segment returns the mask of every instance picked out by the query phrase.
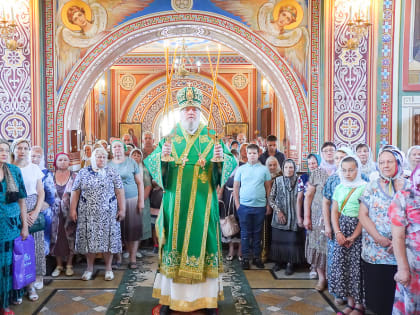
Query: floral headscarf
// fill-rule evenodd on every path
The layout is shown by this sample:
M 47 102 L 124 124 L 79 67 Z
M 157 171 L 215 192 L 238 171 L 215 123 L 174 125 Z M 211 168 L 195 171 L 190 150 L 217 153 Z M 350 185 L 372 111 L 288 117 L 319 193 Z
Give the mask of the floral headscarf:
M 395 174 L 391 177 L 387 177 L 379 171 L 379 174 L 381 178 L 385 181 L 385 183 L 389 184 L 389 192 L 391 195 L 395 191 L 394 182 L 397 179 L 403 175 L 403 172 L 404 158 L 402 153 L 397 147 L 393 146 L 388 146 L 381 149 L 378 154 L 378 160 L 379 162 L 379 158 L 382 153 L 387 152 L 391 153 L 395 158 L 397 163 Z

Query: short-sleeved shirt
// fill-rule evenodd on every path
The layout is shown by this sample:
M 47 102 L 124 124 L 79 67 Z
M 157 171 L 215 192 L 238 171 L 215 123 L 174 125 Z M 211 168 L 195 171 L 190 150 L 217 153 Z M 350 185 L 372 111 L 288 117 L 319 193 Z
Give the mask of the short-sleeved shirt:
M 242 183 L 241 184 L 239 195 L 240 199 L 240 204 L 243 205 L 253 207 L 265 207 L 267 203 L 266 197 L 265 182 L 271 180 L 271 176 L 269 172 L 268 168 L 260 163 L 252 164 L 246 163 L 238 168 L 234 177 L 234 181 Z
M 29 196 L 30 195 L 37 194 L 36 186 L 38 180 L 42 180 L 44 176 L 43 172 L 41 170 L 38 165 L 31 163 L 28 164 L 28 165 L 22 168 L 21 167 L 21 171 L 25 186 L 27 195 Z
M 344 186 L 343 184 L 339 184 L 336 188 L 333 195 L 333 199 L 338 203 L 338 211 L 343 215 L 350 217 L 358 217 L 359 211 L 360 206 L 359 201 L 360 196 L 362 195 L 366 187 L 366 184 L 364 184 L 356 188 L 356 189 L 349 198 L 343 209 L 341 210 L 342 205 L 345 200 L 352 189 L 352 188 Z
M 119 164 L 111 162 L 108 163 L 108 166 L 114 168 L 118 173 L 121 176 L 124 188 L 125 198 L 134 198 L 138 196 L 138 188 L 134 176 L 140 172 L 139 166 L 133 159 L 129 158 L 125 158 L 125 161 Z
M 391 228 L 391 222 L 387 212 L 394 196 L 386 193 L 380 185 L 380 179 L 378 179 L 369 183 L 360 199 L 360 201 L 368 208 L 368 216 L 374 224 L 379 234 L 389 239 L 392 239 Z M 372 264 L 379 264 L 396 265 L 396 260 L 395 256 L 387 251 L 387 248 L 383 247 L 376 243 L 372 236 L 363 228 L 362 237 L 362 259 L 366 262 Z M 405 181 L 404 190 L 407 185 L 407 181 Z

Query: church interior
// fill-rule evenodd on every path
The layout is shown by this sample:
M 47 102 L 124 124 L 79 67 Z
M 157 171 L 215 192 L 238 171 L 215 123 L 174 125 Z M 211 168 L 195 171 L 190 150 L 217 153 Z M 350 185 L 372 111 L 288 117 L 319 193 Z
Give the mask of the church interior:
M 200 120 L 222 137 L 234 137 L 243 132 L 249 141 L 276 135 L 278 150 L 295 161 L 301 171 L 307 170 L 307 155 L 320 152 L 323 142 L 330 141 L 337 146 L 354 148 L 361 143 L 369 144 L 375 158 L 382 145 L 393 145 L 405 152 L 412 146 L 420 143 L 420 2 L 413 0 L 83 0 L 1 0 L 0 5 L 0 138 L 11 140 L 23 138 L 43 148 L 46 168 L 53 170 L 56 155 L 61 152 L 69 153 L 71 170 L 79 171 L 84 146 L 130 133 L 134 145 L 140 147 L 145 132 L 152 133 L 156 143 L 168 134 L 177 116 L 176 92 L 186 86 L 196 87 L 204 93 Z M 98 267 L 91 282 L 81 281 L 83 261 L 73 277 L 50 277 L 53 267 L 47 268 L 46 285 L 38 291 L 40 300 L 11 307 L 16 314 L 151 314 L 158 302 L 151 297 L 158 258 L 146 244 L 142 249 L 136 271 L 126 268 L 116 269 L 114 281 L 103 281 L 104 268 Z M 334 314 L 345 306 L 335 304 L 331 293 L 314 291 L 316 280 L 309 278 L 307 268 L 298 269 L 291 277 L 283 269 L 273 272 L 269 262 L 264 269 L 241 270 L 239 260 L 230 261 L 224 260 L 224 282 L 225 300 L 219 304 L 219 314 Z M 293 20 L 280 20 L 282 6 L 294 6 Z M 72 16 L 71 8 L 80 7 L 79 21 Z M 214 88 L 218 96 L 214 102 Z

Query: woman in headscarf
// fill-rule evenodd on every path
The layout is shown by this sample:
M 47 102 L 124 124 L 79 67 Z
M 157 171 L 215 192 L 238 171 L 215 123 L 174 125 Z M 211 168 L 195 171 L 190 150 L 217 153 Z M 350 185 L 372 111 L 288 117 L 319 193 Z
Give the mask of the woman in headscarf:
M 92 146 L 87 144 L 83 146 L 83 149 L 81 153 L 81 168 L 87 167 L 90 166 L 91 163 L 90 160 L 92 153 Z
M 262 243 L 262 250 L 261 257 L 263 264 L 268 260 L 270 252 L 271 236 L 271 229 L 272 213 L 265 216 L 263 228 Z M 269 156 L 267 159 L 265 164 L 269 171 L 271 176 L 271 183 L 273 183 L 276 177 L 281 176 L 281 168 L 277 159 L 275 156 Z
M 45 193 L 44 205 L 43 206 L 43 213 L 45 217 L 45 228 L 44 233 L 45 251 L 45 255 L 48 255 L 50 251 L 51 227 L 52 217 L 54 209 L 56 191 L 52 173 L 45 167 L 44 150 L 39 146 L 33 146 L 31 149 L 31 160 L 33 164 L 38 165 L 44 175 L 42 181 Z
M 342 159 L 339 169 L 340 183 L 336 188 L 333 195 L 333 201 L 331 219 L 335 237 L 334 247 L 332 253 L 331 271 L 329 275 L 329 285 L 330 291 L 333 295 L 341 297 L 346 297 L 348 304 L 343 311 L 336 314 L 355 314 L 354 311 L 364 314 L 362 276 L 360 259 L 362 242 L 361 239 L 362 226 L 358 218 L 360 205 L 359 198 L 363 193 L 366 187 L 366 183 L 361 176 L 360 160 L 355 156 L 348 156 Z
M 130 157 L 139 165 L 140 174 L 143 174 L 142 178 L 144 187 L 144 207 L 142 213 L 142 235 L 140 240 L 144 241 L 152 238 L 152 227 L 150 207 L 150 201 L 149 197 L 152 190 L 152 182 L 150 174 L 148 170 L 144 167 L 143 162 L 143 156 L 142 151 L 138 148 L 134 148 L 130 153 Z M 141 258 L 141 254 L 139 251 L 136 256 Z
M 408 180 L 403 178 L 403 162 L 401 152 L 396 149 L 386 149 L 380 151 L 378 155 L 378 164 L 380 177 L 373 181 L 369 182 L 363 194 L 360 199 L 359 219 L 363 227 L 362 242 L 362 251 L 361 258 L 364 283 L 366 306 L 376 314 L 390 315 L 392 312 L 392 307 L 394 299 L 395 285 L 394 276 L 397 270 L 396 261 L 393 251 L 390 219 L 388 213 L 391 202 L 397 191 L 408 188 Z
M 14 165 L 9 164 L 9 144 L 6 140 L 0 139 L 0 211 L 2 214 L 0 217 L 0 265 L 2 272 L 0 279 L 0 306 L 4 314 L 9 315 L 14 315 L 14 312 L 8 307 L 11 303 L 19 305 L 22 301 L 23 290 L 13 290 L 13 275 L 12 268 L 14 239 L 21 235 L 22 239 L 26 239 L 28 235 L 27 213 L 25 199 L 27 195 L 20 169 Z
M 126 146 L 121 140 L 117 139 L 112 142 L 111 147 L 111 151 L 113 158 L 108 164 L 108 166 L 114 168 L 118 173 L 121 176 L 124 187 L 126 207 L 126 216 L 121 225 L 121 237 L 126 247 L 129 254 L 129 269 L 137 269 L 136 258 L 140 240 L 142 236 L 142 222 L 144 203 L 144 192 L 143 175 L 140 171 L 138 164 L 132 159 L 125 156 Z
M 103 253 L 105 264 L 105 280 L 109 281 L 114 279 L 114 275 L 112 271 L 112 255 L 122 251 L 121 239 L 120 222 L 125 218 L 125 202 L 123 184 L 120 176 L 115 169 L 107 166 L 107 158 L 108 154 L 103 147 L 94 150 L 91 161 L 92 165 L 86 168 L 81 169 L 77 175 L 73 184 L 70 202 L 70 216 L 73 221 L 77 222 L 75 248 L 76 252 L 86 255 L 87 264 L 87 268 L 81 279 L 86 281 L 92 279 L 95 258 L 97 253 Z
M 327 239 L 324 233 L 324 223 L 322 209 L 322 190 L 328 178 L 328 174 L 325 170 L 318 167 L 320 158 L 315 154 L 310 154 L 308 157 L 308 166 L 310 173 L 310 175 L 305 195 L 304 208 L 304 226 L 307 231 L 305 247 L 305 254 L 307 261 L 311 266 L 312 270 L 315 271 L 315 277 L 318 276 L 318 282 L 314 289 L 322 292 L 326 286 L 326 276 L 325 271 L 326 267 Z
M 420 211 L 420 164 L 413 171 L 410 178 L 411 184 L 411 188 L 399 192 L 395 195 L 388 212 L 391 221 L 392 237 L 392 242 L 398 267 L 398 271 L 395 275 L 395 280 L 397 284 L 392 315 L 409 314 L 420 314 Z
M 361 143 L 356 146 L 356 154 L 360 160 L 362 173 L 363 174 L 368 178 L 372 172 L 376 171 L 376 163 L 373 161 L 372 154 L 370 147 L 366 144 L 365 143 Z
M 322 204 L 324 224 L 325 226 L 324 232 L 326 237 L 328 238 L 327 245 L 327 278 L 329 277 L 331 264 L 331 257 L 332 251 L 334 244 L 334 236 L 332 232 L 331 219 L 331 213 L 332 197 L 334 193 L 335 189 L 340 183 L 340 178 L 338 171 L 329 176 L 326 182 L 323 189 L 323 199 Z M 334 157 L 334 161 L 337 171 L 340 164 L 341 160 L 345 157 L 349 155 L 353 155 L 352 149 L 345 147 L 341 147 L 335 152 Z M 335 304 L 340 305 L 344 303 L 343 299 L 340 297 L 335 297 Z
M 283 164 L 282 171 L 283 175 L 276 178 L 273 183 L 269 198 L 269 204 L 273 210 L 272 227 L 272 240 L 270 252 L 271 259 L 277 264 L 275 269 L 279 269 L 281 263 L 287 263 L 285 274 L 290 275 L 294 273 L 293 265 L 302 263 L 304 260 L 304 246 L 305 240 L 303 230 L 298 227 L 296 212 L 296 201 L 298 192 L 297 187 L 297 182 L 296 167 L 295 162 L 291 159 L 287 159 Z
M 34 224 L 40 214 L 44 204 L 45 194 L 42 182 L 44 175 L 38 166 L 32 163 L 29 156 L 30 148 L 30 144 L 28 140 L 24 139 L 19 139 L 14 141 L 11 147 L 13 164 L 20 168 L 24 182 L 27 195 L 25 200 L 28 213 L 27 218 L 29 228 Z M 35 301 L 39 299 L 36 289 L 43 289 L 43 277 L 46 272 L 45 247 L 44 238 L 44 231 L 42 230 L 37 232 L 31 233 L 35 241 L 36 269 L 36 281 L 27 287 L 28 300 Z
M 420 162 L 420 147 L 419 145 L 415 145 L 415 146 L 410 147 L 408 151 L 407 152 L 405 170 L 406 170 L 406 174 L 408 177 L 412 174 L 411 173 L 416 167 Z
M 72 276 L 74 273 L 72 264 L 74 253 L 76 225 L 71 219 L 69 215 L 70 203 L 70 199 L 73 183 L 77 175 L 69 170 L 70 160 L 68 154 L 61 152 L 56 155 L 54 163 L 55 168 L 54 181 L 57 193 L 55 201 L 56 205 L 52 223 L 51 251 L 51 255 L 56 257 L 57 265 L 51 275 L 57 278 L 64 269 L 63 264 L 63 260 L 66 260 L 66 265 L 65 276 Z

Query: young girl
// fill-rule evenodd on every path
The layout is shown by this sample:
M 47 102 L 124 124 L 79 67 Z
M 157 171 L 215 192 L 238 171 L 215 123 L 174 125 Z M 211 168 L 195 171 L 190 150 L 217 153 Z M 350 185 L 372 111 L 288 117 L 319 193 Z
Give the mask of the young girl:
M 360 260 L 361 252 L 361 236 L 362 226 L 358 219 L 359 211 L 359 198 L 362 194 L 367 183 L 361 179 L 361 173 L 360 160 L 354 156 L 347 156 L 340 162 L 339 174 L 341 182 L 337 187 L 333 195 L 333 201 L 331 219 L 335 237 L 331 266 L 330 289 L 332 294 L 342 297 L 347 297 L 348 304 L 343 311 L 336 314 L 364 314 L 362 287 L 361 266 Z

